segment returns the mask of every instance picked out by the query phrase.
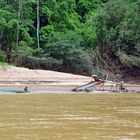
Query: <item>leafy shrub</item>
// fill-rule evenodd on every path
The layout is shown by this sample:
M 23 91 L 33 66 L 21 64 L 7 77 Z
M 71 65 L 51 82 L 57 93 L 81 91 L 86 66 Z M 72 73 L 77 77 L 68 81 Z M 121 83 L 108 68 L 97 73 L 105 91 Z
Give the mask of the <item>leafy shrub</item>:
M 121 62 L 126 65 L 130 67 L 133 66 L 135 66 L 140 67 L 140 57 L 138 56 L 127 55 L 126 53 L 119 51 L 118 50 L 118 55 L 119 57 Z
M 24 42 L 20 42 L 19 47 L 12 50 L 12 63 L 19 66 L 22 64 L 22 57 L 25 56 L 32 56 L 34 52 L 34 49 L 31 48 L 27 46 L 28 45 Z
M 34 50 L 33 55 L 34 56 L 39 57 L 43 57 L 44 51 L 42 48 L 38 48 Z
M 61 45 L 62 46 L 57 46 L 52 48 L 51 56 L 56 59 L 62 61 L 63 65 L 62 63 L 61 71 L 74 73 L 76 74 L 91 75 L 93 71 L 93 61 L 89 54 L 86 51 L 79 48 L 77 48 L 73 46 Z
M 5 62 L 6 62 L 6 52 L 1 50 L 0 51 L 0 61 Z
M 76 74 L 91 75 L 93 70 L 93 61 L 92 59 L 86 50 L 84 46 L 82 47 L 81 43 L 84 41 L 83 38 L 83 37 L 79 32 L 68 30 L 70 31 L 64 32 L 66 33 L 59 32 L 55 32 L 55 34 L 52 33 L 51 37 L 47 40 L 45 48 L 45 52 L 49 52 L 51 57 L 57 60 L 62 62 L 61 68 L 60 70 L 64 72 L 74 73 Z
M 48 58 L 43 58 L 45 57 L 40 58 L 31 56 L 22 56 L 22 63 L 19 65 L 23 66 L 33 69 L 40 69 L 55 70 L 59 70 L 61 66 L 62 63 L 60 63 L 62 62 L 55 59 L 50 57 Z

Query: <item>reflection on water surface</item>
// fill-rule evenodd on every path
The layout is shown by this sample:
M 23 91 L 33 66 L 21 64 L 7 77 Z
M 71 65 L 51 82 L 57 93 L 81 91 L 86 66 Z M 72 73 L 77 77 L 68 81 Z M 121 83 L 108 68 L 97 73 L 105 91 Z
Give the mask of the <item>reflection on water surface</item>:
M 140 94 L 108 94 L 110 95 L 104 94 L 32 94 L 20 95 L 0 95 L 0 139 L 3 140 L 140 140 Z

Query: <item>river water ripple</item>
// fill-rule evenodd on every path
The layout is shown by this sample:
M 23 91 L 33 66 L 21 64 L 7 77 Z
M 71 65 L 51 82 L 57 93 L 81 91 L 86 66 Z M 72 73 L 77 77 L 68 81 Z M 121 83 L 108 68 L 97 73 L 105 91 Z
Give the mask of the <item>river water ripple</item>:
M 8 95 L 0 95 L 0 139 L 3 140 L 140 140 L 140 94 L 20 94 Z

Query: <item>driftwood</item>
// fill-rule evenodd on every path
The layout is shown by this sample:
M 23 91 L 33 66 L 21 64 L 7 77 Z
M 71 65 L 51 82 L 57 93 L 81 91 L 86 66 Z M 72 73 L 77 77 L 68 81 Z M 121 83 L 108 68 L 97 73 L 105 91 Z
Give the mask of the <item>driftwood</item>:
M 105 81 L 98 78 L 97 75 L 92 75 L 92 78 L 94 78 L 94 81 L 92 81 L 86 84 L 73 89 L 72 91 L 78 91 L 76 92 L 83 91 L 87 91 L 87 92 L 91 90 L 92 90 L 92 88 L 96 89 L 97 90 L 96 86 L 99 85 L 104 84 Z M 103 85 L 103 87 L 104 87 L 104 86 Z
M 116 82 L 105 80 L 100 79 L 96 76 L 98 75 L 92 75 L 92 78 L 95 80 L 88 83 L 73 89 L 72 91 L 74 91 L 79 92 L 84 91 L 88 92 L 93 90 L 93 88 L 96 90 L 98 90 L 96 86 L 99 85 L 101 85 L 101 88 L 102 86 L 104 91 L 104 83 L 110 83 L 111 89 L 113 91 L 119 91 L 128 92 L 128 91 L 124 86 L 124 82 L 123 81 L 119 82 Z
M 73 89 L 72 91 L 78 91 L 76 92 L 83 91 L 88 91 L 88 88 L 94 87 L 95 89 L 96 82 L 92 81 L 86 84 Z

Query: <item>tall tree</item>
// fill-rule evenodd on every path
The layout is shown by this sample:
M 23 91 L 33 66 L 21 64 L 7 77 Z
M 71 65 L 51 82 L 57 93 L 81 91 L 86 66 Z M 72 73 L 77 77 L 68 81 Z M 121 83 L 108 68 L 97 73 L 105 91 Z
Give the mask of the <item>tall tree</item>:
M 39 11 L 40 9 L 40 5 L 39 2 L 40 4 L 39 0 L 37 0 L 37 45 L 39 49 L 40 47 L 40 41 L 39 36 L 40 22 L 40 16 Z
M 22 0 L 19 0 L 18 3 L 18 21 L 19 21 L 17 25 L 17 32 L 16 43 L 18 47 L 19 41 L 19 35 L 20 27 L 21 21 L 20 23 L 21 19 L 21 13 L 23 5 L 23 4 Z

